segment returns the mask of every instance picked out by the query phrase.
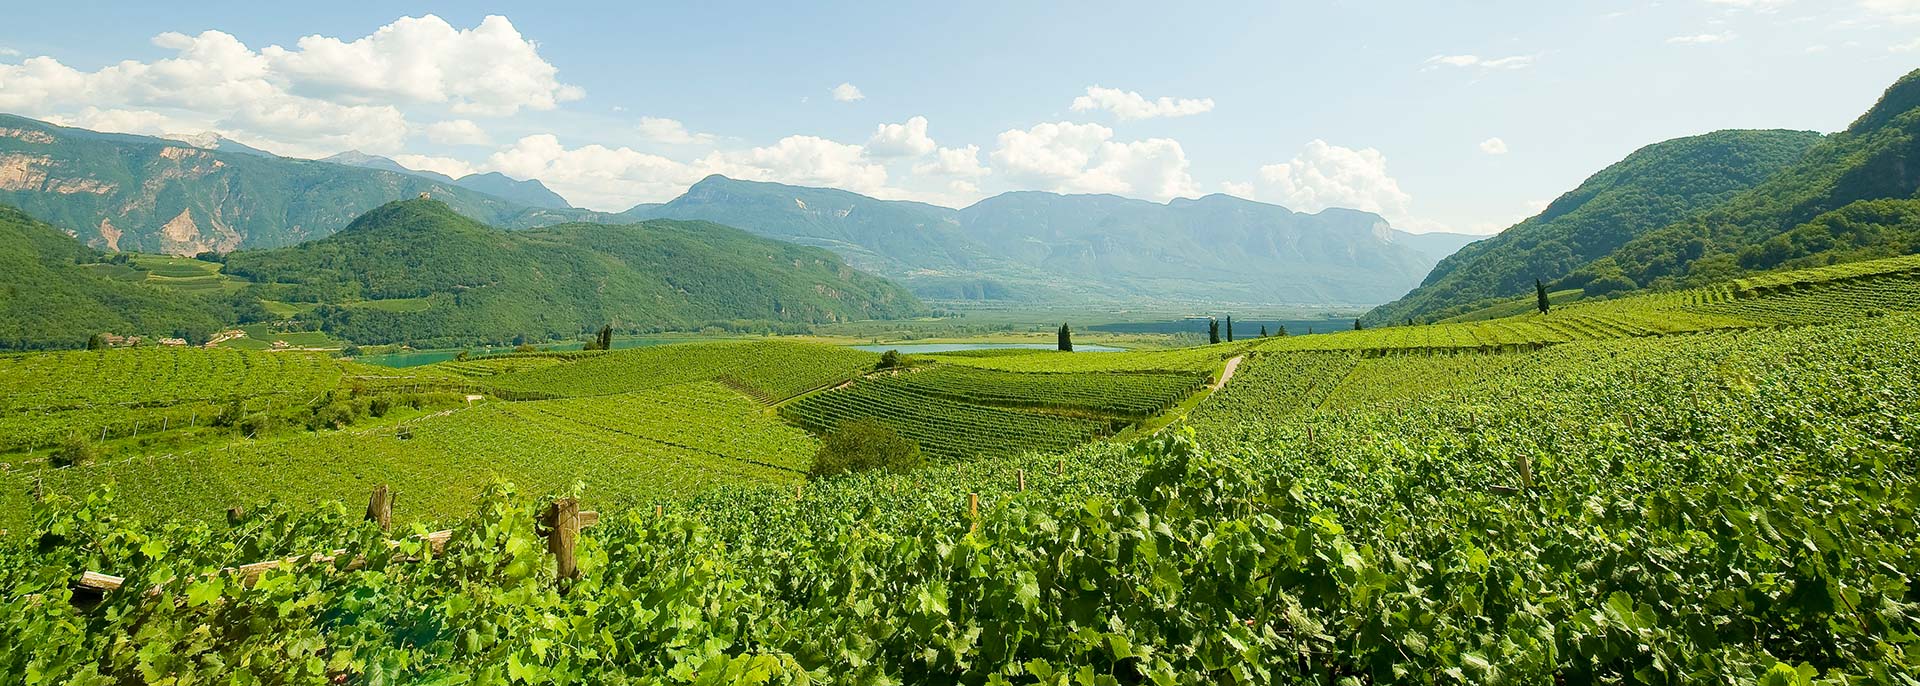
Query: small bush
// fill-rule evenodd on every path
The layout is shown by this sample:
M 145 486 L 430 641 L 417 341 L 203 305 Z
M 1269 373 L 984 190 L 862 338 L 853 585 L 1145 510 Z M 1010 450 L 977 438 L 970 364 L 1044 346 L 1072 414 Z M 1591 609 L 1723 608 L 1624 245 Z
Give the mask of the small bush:
M 900 435 L 890 426 L 876 419 L 864 418 L 843 422 L 827 437 L 815 457 L 809 473 L 809 477 L 821 477 L 877 469 L 898 473 L 910 471 L 922 465 L 924 460 L 918 445 Z
M 245 415 L 245 411 L 240 399 L 234 398 L 212 419 L 212 425 L 218 427 L 226 427 L 235 426 Z
M 386 416 L 391 409 L 393 404 L 392 400 L 385 396 L 381 396 L 375 398 L 370 401 L 368 410 L 371 417 L 380 418 Z
M 514 347 L 513 351 L 516 353 L 530 353 L 538 351 L 534 345 L 526 343 L 522 343 Z
M 241 419 L 236 425 L 242 435 L 253 437 L 263 435 L 273 427 L 273 419 L 264 413 L 252 413 Z
M 90 464 L 98 458 L 98 451 L 94 444 L 78 433 L 73 433 L 64 438 L 61 442 L 48 457 L 50 466 L 59 467 Z
M 883 353 L 878 363 L 876 364 L 875 369 L 890 369 L 902 366 L 903 362 L 902 355 L 896 350 L 888 350 Z
M 315 410 L 309 425 L 310 429 L 321 429 L 325 428 L 336 429 L 343 428 L 352 424 L 357 418 L 357 408 L 352 402 L 344 400 L 335 400 Z

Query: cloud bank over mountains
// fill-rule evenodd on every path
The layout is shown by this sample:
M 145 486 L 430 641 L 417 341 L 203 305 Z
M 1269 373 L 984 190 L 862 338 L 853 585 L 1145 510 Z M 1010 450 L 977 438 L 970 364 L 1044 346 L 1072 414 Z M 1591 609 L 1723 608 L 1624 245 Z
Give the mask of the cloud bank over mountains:
M 1092 84 L 1070 101 L 1068 113 L 1111 122 L 1058 120 L 1005 129 L 988 141 L 942 141 L 937 123 L 924 116 L 875 124 L 870 138 L 849 142 L 799 132 L 766 142 L 737 139 L 650 112 L 628 114 L 635 145 L 587 140 L 562 129 L 527 133 L 521 113 L 562 110 L 588 96 L 504 16 L 487 16 L 473 27 L 458 27 L 437 16 L 403 17 L 358 38 L 307 35 L 290 46 L 254 47 L 221 30 L 161 33 L 151 41 L 168 56 L 148 61 L 126 60 L 88 72 L 49 56 L 0 55 L 0 109 L 94 130 L 161 135 L 209 132 L 283 155 L 317 158 L 352 149 L 386 155 L 411 168 L 458 176 L 484 171 L 540 180 L 578 206 L 609 211 L 672 198 L 706 175 L 848 189 L 881 198 L 919 200 L 958 208 L 998 190 L 1025 189 L 1075 193 L 1105 193 L 1163 201 L 1220 191 L 1277 202 L 1306 212 L 1336 205 L 1379 212 L 1405 222 L 1408 196 L 1388 174 L 1380 151 L 1312 141 L 1292 159 L 1249 170 L 1247 181 L 1202 185 L 1185 148 L 1173 137 L 1128 135 L 1134 122 L 1204 116 L 1217 106 L 1211 97 L 1172 97 Z M 869 95 L 848 81 L 825 90 L 848 113 L 859 113 Z M 1525 66 L 1521 59 L 1437 58 L 1439 64 L 1501 68 Z

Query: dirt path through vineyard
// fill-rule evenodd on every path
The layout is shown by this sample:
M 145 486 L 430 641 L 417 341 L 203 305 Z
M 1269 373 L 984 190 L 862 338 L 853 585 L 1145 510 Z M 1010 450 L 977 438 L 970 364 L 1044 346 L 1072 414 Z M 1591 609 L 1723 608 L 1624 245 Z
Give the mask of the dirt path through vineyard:
M 1223 387 L 1232 377 L 1245 356 L 1241 355 L 1230 359 L 1226 364 L 1219 379 L 1211 386 L 1211 390 L 1216 391 Z

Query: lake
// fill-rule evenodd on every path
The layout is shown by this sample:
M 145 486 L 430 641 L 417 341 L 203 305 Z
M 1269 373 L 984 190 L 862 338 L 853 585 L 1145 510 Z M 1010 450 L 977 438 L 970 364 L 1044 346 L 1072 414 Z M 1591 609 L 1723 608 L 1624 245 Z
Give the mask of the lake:
M 996 349 L 1013 349 L 1056 350 L 1056 344 L 1024 343 L 948 343 L 946 344 L 892 344 L 851 346 L 860 350 L 874 352 L 884 352 L 890 350 L 896 350 L 903 354 L 919 354 Z M 1089 344 L 1075 344 L 1073 352 L 1122 352 L 1123 348 Z

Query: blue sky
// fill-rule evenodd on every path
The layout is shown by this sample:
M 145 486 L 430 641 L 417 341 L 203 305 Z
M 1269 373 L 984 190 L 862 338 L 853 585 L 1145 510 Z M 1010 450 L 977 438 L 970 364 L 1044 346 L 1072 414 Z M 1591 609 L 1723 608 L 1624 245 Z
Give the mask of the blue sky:
M 1663 2 L 1489 2 L 1451 8 L 1432 3 L 847 3 L 813 6 L 706 4 L 315 3 L 267 12 L 254 3 L 42 3 L 14 8 L 0 34 L 0 110 L 87 127 L 149 134 L 215 132 L 286 155 L 321 156 L 352 148 L 451 173 L 490 170 L 540 179 L 578 205 L 607 210 L 671 198 L 706 173 L 844 188 L 883 197 L 961 205 L 1005 189 L 1106 192 L 1155 200 L 1225 191 L 1306 211 L 1337 205 L 1378 211 L 1406 230 L 1496 231 L 1531 213 L 1596 170 L 1651 142 L 1726 128 L 1841 129 L 1890 83 L 1920 64 L 1920 0 L 1667 0 Z

